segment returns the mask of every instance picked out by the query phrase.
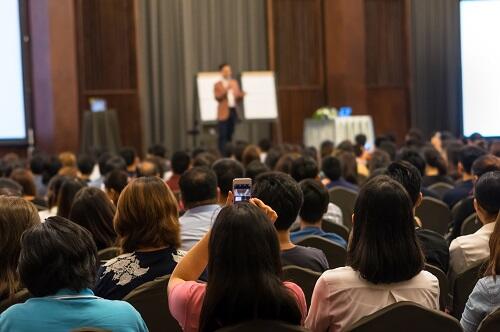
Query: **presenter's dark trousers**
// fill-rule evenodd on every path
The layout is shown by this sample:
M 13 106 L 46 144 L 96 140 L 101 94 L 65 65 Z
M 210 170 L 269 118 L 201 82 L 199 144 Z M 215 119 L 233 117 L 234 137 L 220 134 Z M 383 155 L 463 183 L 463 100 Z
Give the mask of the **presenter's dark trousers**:
M 230 108 L 229 110 L 230 114 L 228 118 L 224 121 L 218 121 L 218 144 L 219 150 L 222 154 L 224 152 L 226 144 L 232 141 L 232 139 L 236 123 L 237 123 L 238 117 L 236 110 L 236 108 Z

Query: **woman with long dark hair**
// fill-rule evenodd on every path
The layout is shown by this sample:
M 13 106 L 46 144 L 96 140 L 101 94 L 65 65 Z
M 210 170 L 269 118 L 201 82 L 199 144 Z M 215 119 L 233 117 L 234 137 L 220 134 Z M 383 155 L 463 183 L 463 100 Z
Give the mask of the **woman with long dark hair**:
M 185 331 L 212 331 L 228 326 L 255 319 L 270 320 L 278 320 L 297 325 L 301 324 L 307 310 L 303 291 L 295 284 L 281 281 L 281 267 L 279 243 L 272 221 L 276 220 L 276 213 L 258 199 L 252 199 L 250 203 L 241 203 L 224 207 L 219 214 L 212 229 L 184 258 L 177 266 L 170 279 L 168 289 L 170 311 Z M 207 284 L 197 283 L 196 281 L 205 268 L 208 264 L 209 280 Z M 230 194 L 227 201 L 233 199 Z

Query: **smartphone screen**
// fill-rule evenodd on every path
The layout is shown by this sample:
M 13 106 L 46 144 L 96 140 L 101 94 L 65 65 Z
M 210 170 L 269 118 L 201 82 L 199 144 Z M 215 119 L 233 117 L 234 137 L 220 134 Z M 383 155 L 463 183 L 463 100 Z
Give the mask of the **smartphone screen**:
M 247 182 L 249 183 L 233 183 L 233 189 L 234 201 L 235 203 L 248 201 L 251 197 L 251 182 Z

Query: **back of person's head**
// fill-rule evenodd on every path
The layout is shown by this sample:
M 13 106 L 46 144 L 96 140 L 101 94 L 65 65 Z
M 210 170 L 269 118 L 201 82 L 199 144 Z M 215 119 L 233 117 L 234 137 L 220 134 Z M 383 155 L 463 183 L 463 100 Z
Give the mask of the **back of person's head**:
M 10 298 L 19 288 L 20 284 L 19 276 L 17 270 L 19 257 L 21 248 L 20 243 L 21 236 L 24 231 L 40 223 L 40 219 L 36 207 L 29 202 L 19 197 L 12 197 L 0 196 L 0 283 L 0 298 Z
M 419 153 L 416 149 L 412 148 L 404 148 L 399 151 L 399 152 L 396 157 L 396 161 L 407 161 L 418 169 L 422 177 L 425 175 L 425 167 L 426 165 L 425 160 Z
M 391 141 L 383 141 L 378 148 L 380 150 L 387 152 L 390 157 L 390 160 L 393 161 L 396 159 L 397 149 L 397 148 L 396 144 Z
M 179 185 L 181 192 L 182 200 L 187 209 L 193 208 L 200 205 L 215 204 L 217 201 L 217 178 L 215 172 L 208 168 L 204 167 L 194 167 L 184 173 L 179 180 Z
M 47 193 L 47 199 L 48 207 L 51 208 L 57 206 L 58 202 L 60 189 L 62 185 L 69 177 L 64 176 L 60 175 L 57 175 L 52 178 L 48 184 Z
M 277 146 L 273 147 L 268 151 L 266 156 L 265 163 L 268 167 L 270 169 L 274 169 L 277 163 L 282 156 L 283 156 L 284 152 L 283 148 L 280 146 Z
M 473 175 L 479 178 L 480 177 L 484 174 L 488 172 L 499 171 L 500 169 L 500 158 L 490 154 L 489 154 L 479 157 L 472 165 L 471 170 Z
M 303 194 L 303 203 L 299 213 L 299 215 L 303 222 L 311 224 L 314 224 L 320 221 L 325 213 L 327 212 L 329 203 L 329 194 L 327 190 L 319 180 L 311 179 L 305 179 L 299 183 L 301 189 Z
M 422 152 L 423 156 L 426 163 L 429 167 L 436 168 L 438 171 L 439 175 L 446 175 L 447 173 L 447 165 L 446 161 L 443 157 L 439 151 L 438 151 L 433 147 L 427 147 L 422 150 Z
M 320 154 L 321 158 L 324 158 L 333 154 L 335 147 L 334 141 L 326 140 L 322 142 L 320 146 Z
M 339 180 L 342 176 L 342 166 L 340 160 L 336 157 L 332 156 L 328 156 L 323 159 L 322 164 L 322 171 L 327 178 L 331 181 L 335 181 Z
M 354 184 L 357 184 L 358 173 L 357 168 L 357 161 L 355 156 L 353 152 L 342 152 L 336 157 L 338 157 L 341 163 L 342 167 L 342 177 L 347 181 Z
M 106 167 L 106 165 L 109 159 L 110 159 L 114 156 L 109 152 L 103 152 L 99 155 L 98 160 L 98 165 L 99 171 L 101 176 L 105 176 L 109 171 Z
M 405 189 L 409 195 L 412 201 L 412 205 L 415 206 L 418 202 L 420 198 L 421 188 L 421 184 L 422 178 L 420 172 L 411 164 L 405 161 L 398 161 L 390 164 L 386 169 L 385 174 L 402 185 Z
M 460 154 L 459 158 L 460 162 L 465 173 L 470 174 L 471 174 L 472 168 L 473 163 L 480 157 L 488 153 L 483 149 L 479 147 L 471 145 L 467 145 L 469 146 L 465 146 L 460 150 Z
M 290 152 L 285 154 L 279 159 L 274 168 L 274 171 L 290 174 L 292 168 L 292 164 L 294 160 L 299 158 L 302 156 L 298 153 L 294 152 Z
M 411 199 L 402 185 L 387 176 L 378 176 L 368 181 L 361 189 L 354 208 L 352 238 L 348 251 L 348 265 L 359 272 L 362 278 L 374 284 L 385 284 L 409 280 L 418 274 L 423 269 L 424 263 L 423 255 L 416 238 L 413 217 L 413 207 Z
M 29 170 L 22 168 L 17 168 L 12 171 L 9 178 L 16 182 L 22 186 L 23 195 L 26 196 L 36 196 L 36 186 L 34 180 L 33 174 Z
M 367 142 L 367 136 L 364 134 L 357 134 L 355 137 L 355 141 L 356 145 L 363 146 L 365 146 Z
M 216 174 L 218 186 L 222 197 L 227 197 L 228 192 L 232 190 L 232 185 L 233 179 L 238 178 L 242 178 L 245 174 L 243 165 L 239 162 L 235 160 L 227 158 L 219 160 L 213 164 L 212 169 Z
M 57 205 L 58 209 L 57 211 L 57 215 L 68 219 L 70 213 L 71 207 L 73 203 L 74 198 L 79 190 L 85 187 L 86 183 L 78 179 L 74 178 L 66 178 L 64 182 L 61 184 L 60 189 L 57 195 Z
M 76 163 L 76 157 L 74 153 L 66 151 L 59 154 L 58 157 L 63 167 L 69 167 L 73 168 L 77 166 Z
M 234 146 L 233 153 L 234 157 L 240 162 L 242 162 L 243 154 L 243 153 L 249 144 L 248 142 L 240 140 L 237 140 Z
M 44 171 L 44 166 L 46 162 L 47 158 L 46 155 L 45 155 L 41 153 L 37 153 L 32 156 L 30 162 L 30 169 L 33 174 L 38 175 L 42 175 Z
M 352 142 L 348 140 L 344 140 L 337 145 L 336 149 L 340 152 L 350 152 L 354 153 L 354 146 Z
M 86 154 L 82 154 L 78 157 L 77 164 L 78 169 L 82 175 L 90 176 L 94 168 L 95 163 L 95 159 L 90 155 Z
M 319 159 L 320 161 L 318 151 L 315 146 L 310 146 L 305 148 L 304 149 L 302 153 L 304 157 L 305 156 L 312 158 L 317 162 Z
M 19 272 L 22 283 L 35 297 L 42 297 L 56 294 L 60 289 L 67 289 L 77 292 L 94 286 L 98 264 L 96 246 L 89 231 L 82 227 L 62 217 L 49 217 L 46 221 L 27 230 L 23 235 L 21 241 L 21 250 L 19 262 Z
M 293 324 L 300 324 L 301 316 L 296 300 L 281 282 L 280 246 L 276 232 L 270 220 L 260 209 L 250 203 L 240 203 L 222 208 L 215 221 L 209 238 L 209 256 L 208 269 L 210 276 L 203 302 L 200 319 L 200 331 L 214 331 L 221 327 L 232 325 L 242 322 L 257 319 L 281 320 Z
M 260 199 L 272 208 L 277 213 L 278 217 L 274 225 L 278 231 L 285 231 L 289 229 L 296 219 L 298 215 L 303 202 L 303 195 L 299 185 L 291 176 L 280 172 L 268 172 L 258 176 L 254 184 L 253 189 L 252 196 Z
M 254 160 L 246 166 L 245 171 L 245 176 L 252 179 L 252 181 L 254 181 L 258 175 L 270 171 L 269 167 L 261 162 L 257 160 Z
M 18 183 L 8 178 L 1 178 L 0 176 L 0 196 L 5 196 L 22 197 L 23 190 L 22 186 Z
M 290 174 L 295 181 L 299 182 L 305 179 L 314 179 L 318 177 L 319 173 L 319 169 L 316 160 L 311 157 L 302 156 L 292 161 Z
M 478 180 L 475 186 L 474 192 L 474 196 L 477 203 L 483 212 L 491 219 L 495 219 L 498 215 L 500 207 L 500 171 L 496 171 L 483 174 Z
M 189 169 L 191 162 L 191 158 L 189 154 L 184 151 L 176 151 L 172 156 L 171 162 L 172 170 L 174 174 L 181 175 L 188 169 Z
M 113 204 L 102 190 L 94 187 L 84 187 L 75 196 L 69 215 L 69 219 L 74 222 L 90 231 L 99 250 L 114 246 L 116 238 L 116 234 L 113 228 L 113 219 L 115 212 L 115 208 Z
M 159 177 L 144 177 L 132 180 L 125 188 L 122 192 L 118 201 L 117 208 L 114 220 L 114 227 L 118 237 L 118 244 L 123 252 L 131 252 L 144 248 L 159 248 L 167 246 L 177 248 L 180 246 L 180 242 L 177 200 L 172 192 L 164 182 Z
M 214 154 L 210 152 L 204 152 L 199 154 L 194 158 L 193 163 L 193 167 L 206 167 L 211 168 L 213 164 L 217 161 L 217 156 Z
M 158 157 L 162 158 L 166 158 L 166 149 L 163 145 L 159 144 L 155 144 L 151 146 L 150 146 L 147 151 L 149 155 Z
M 368 163 L 370 174 L 372 174 L 376 171 L 380 169 L 382 169 L 386 167 L 390 164 L 391 160 L 389 154 L 385 151 L 378 149 L 376 149 L 371 155 L 371 157 Z
M 128 176 L 126 172 L 121 170 L 114 170 L 107 175 L 104 181 L 105 188 L 110 197 L 116 206 L 119 197 L 121 193 L 128 183 Z
M 245 167 L 251 162 L 256 160 L 260 161 L 260 156 L 261 152 L 260 148 L 256 145 L 251 144 L 246 147 L 243 152 L 242 157 L 242 163 Z
M 142 161 L 137 167 L 137 176 L 139 177 L 156 176 L 160 176 L 160 172 L 157 166 L 154 162 L 147 160 Z
M 119 154 L 124 160 L 127 166 L 133 166 L 136 161 L 137 157 L 138 157 L 137 154 L 136 150 L 132 147 L 123 147 L 123 148 L 119 150 Z
M 271 149 L 272 145 L 271 140 L 267 139 L 268 138 L 264 138 L 260 140 L 259 139 L 258 145 L 261 151 L 263 152 L 267 152 Z
M 124 159 L 120 156 L 112 156 L 111 158 L 107 159 L 104 170 L 105 172 L 103 175 L 105 176 L 110 172 L 114 170 L 120 170 L 127 171 L 127 165 Z
M 411 128 L 407 134 L 405 138 L 405 145 L 408 147 L 412 147 L 417 148 L 421 147 L 424 143 L 425 139 L 424 140 L 424 135 L 420 129 L 415 128 Z
M 42 177 L 42 180 L 43 184 L 47 185 L 53 177 L 57 175 L 59 171 L 62 167 L 62 164 L 59 159 L 55 156 L 49 156 L 46 160 Z

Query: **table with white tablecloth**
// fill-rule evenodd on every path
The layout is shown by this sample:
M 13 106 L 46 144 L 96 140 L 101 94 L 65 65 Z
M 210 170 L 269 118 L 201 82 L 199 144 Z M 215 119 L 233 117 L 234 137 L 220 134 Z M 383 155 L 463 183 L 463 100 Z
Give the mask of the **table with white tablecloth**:
M 326 140 L 330 140 L 337 144 L 345 140 L 349 140 L 353 142 L 356 135 L 363 134 L 367 136 L 367 143 L 373 146 L 375 138 L 372 116 L 350 116 L 348 117 L 341 117 L 325 120 L 327 119 L 306 119 L 304 126 L 304 146 L 313 146 L 319 149 L 322 142 Z

